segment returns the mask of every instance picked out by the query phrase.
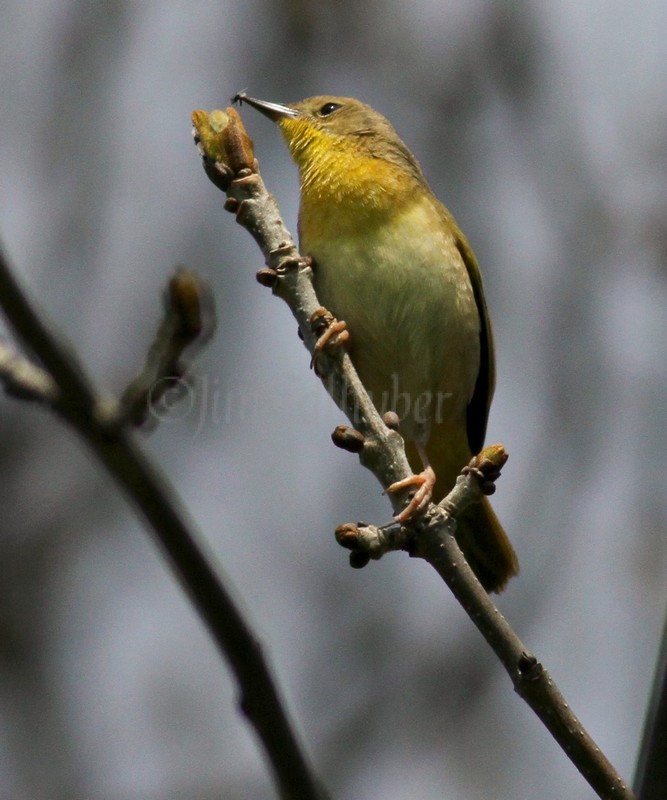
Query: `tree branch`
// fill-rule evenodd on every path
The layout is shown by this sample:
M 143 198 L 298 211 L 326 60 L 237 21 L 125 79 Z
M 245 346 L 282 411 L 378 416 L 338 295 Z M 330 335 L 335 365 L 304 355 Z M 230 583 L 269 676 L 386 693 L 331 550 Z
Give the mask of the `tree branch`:
M 667 795 L 667 620 L 663 631 L 661 647 L 659 652 L 653 686 L 647 707 L 644 730 L 634 782 L 638 800 L 663 800 Z
M 114 412 L 116 424 L 144 425 L 165 394 L 175 387 L 181 386 L 193 357 L 210 339 L 215 329 L 215 309 L 209 286 L 193 271 L 180 267 L 170 280 L 164 298 L 164 314 L 141 371 L 121 395 Z M 157 417 L 154 412 L 149 421 L 155 422 Z M 189 358 L 183 357 L 187 349 Z
M 58 388 L 49 373 L 34 364 L 19 353 L 9 342 L 0 338 L 0 381 L 4 384 L 6 392 L 18 399 L 31 400 L 47 405 L 53 405 L 58 397 Z
M 343 426 L 333 433 L 335 443 L 358 454 L 362 464 L 372 470 L 384 487 L 411 474 L 400 437 L 383 422 L 359 380 L 348 356 L 339 350 L 319 356 L 315 349 L 323 318 L 327 319 L 314 292 L 308 260 L 300 256 L 280 217 L 275 199 L 268 193 L 260 177 L 249 138 L 236 111 L 232 107 L 223 112 L 193 112 L 195 138 L 203 158 L 204 169 L 215 185 L 227 194 L 226 209 L 236 214 L 237 221 L 250 232 L 262 251 L 267 266 L 257 278 L 287 302 L 299 324 L 301 335 L 316 363 L 326 389 L 357 430 L 351 431 Z M 494 446 L 474 458 L 448 497 L 437 506 L 433 505 L 417 524 L 405 526 L 393 525 L 382 527 L 346 525 L 337 528 L 338 543 L 351 550 L 351 564 L 358 567 L 392 549 L 403 549 L 431 564 L 445 581 L 506 668 L 517 691 L 532 708 L 600 798 L 631 800 L 635 797 L 570 710 L 548 673 L 526 648 L 497 609 L 466 562 L 454 536 L 456 516 L 465 505 L 492 491 L 492 485 L 507 457 L 502 446 Z M 391 497 L 395 511 L 403 506 L 404 497 Z
M 32 388 L 27 394 L 40 394 L 34 387 L 42 386 L 41 399 L 50 399 L 56 386 L 57 400 L 52 406 L 83 438 L 154 533 L 174 573 L 200 615 L 219 649 L 236 676 L 241 692 L 241 708 L 255 729 L 267 755 L 282 798 L 292 800 L 324 800 L 325 794 L 312 773 L 272 678 L 259 641 L 251 630 L 213 566 L 212 561 L 192 532 L 192 526 L 174 499 L 174 493 L 164 477 L 143 454 L 116 414 L 109 413 L 109 403 L 100 399 L 71 352 L 61 343 L 16 281 L 0 248 L 0 302 L 7 318 L 23 341 L 42 361 L 45 371 L 17 360 L 16 356 L 0 358 L 4 366 L 0 372 L 10 390 Z M 30 381 L 18 378 L 28 372 Z

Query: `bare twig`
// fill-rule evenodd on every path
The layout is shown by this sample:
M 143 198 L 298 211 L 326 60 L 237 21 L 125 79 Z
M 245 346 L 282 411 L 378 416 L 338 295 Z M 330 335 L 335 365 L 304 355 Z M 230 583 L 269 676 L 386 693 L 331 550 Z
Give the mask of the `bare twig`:
M 210 288 L 191 270 L 181 267 L 170 280 L 165 295 L 164 315 L 152 345 L 149 349 L 143 369 L 121 395 L 115 412 L 117 424 L 143 425 L 164 395 L 175 387 L 181 385 L 190 365 L 191 358 L 209 341 L 215 328 L 215 313 Z M 189 359 L 184 358 L 184 350 L 189 350 Z M 150 418 L 153 422 L 157 417 L 155 413 Z
M 516 692 L 527 702 L 598 795 L 603 798 L 632 798 L 633 794 L 572 711 L 549 674 L 522 642 L 498 610 L 466 562 L 454 536 L 455 525 L 450 524 L 467 504 L 478 501 L 483 493 L 489 493 L 489 482 L 494 480 L 507 458 L 502 447 L 488 447 L 472 460 L 447 498 L 438 505 L 438 513 L 432 515 L 422 535 L 418 537 L 413 555 L 424 559 L 434 567 L 449 587 L 503 664 L 513 683 Z M 438 517 L 444 516 L 445 532 Z
M 474 457 L 458 478 L 455 487 L 432 511 L 417 535 L 410 535 L 404 527 L 396 524 L 384 527 L 344 525 L 337 530 L 337 539 L 341 545 L 351 550 L 351 564 L 363 567 L 364 557 L 377 559 L 387 552 L 400 549 L 409 551 L 412 556 L 424 559 L 436 569 L 504 665 L 518 694 L 529 704 L 601 798 L 622 798 L 633 797 L 629 789 L 573 713 L 548 673 L 528 650 L 495 606 L 467 563 L 454 536 L 457 516 L 471 503 L 478 502 L 483 494 L 487 493 L 507 458 L 502 446 L 490 446 Z
M 58 397 L 57 387 L 49 373 L 34 364 L 19 353 L 9 342 L 0 338 L 0 380 L 4 385 L 7 393 L 19 399 L 31 400 L 48 405 L 53 405 Z
M 93 416 L 96 405 L 96 397 L 74 353 L 52 332 L 44 314 L 38 311 L 15 280 L 0 246 L 0 302 L 5 313 L 16 333 L 30 351 L 36 355 L 58 387 L 60 411 L 74 424 L 82 424 Z
M 462 507 L 488 492 L 507 456 L 501 446 L 494 446 L 476 457 L 445 501 L 438 506 L 432 505 L 418 527 L 385 526 L 381 527 L 345 525 L 336 530 L 339 543 L 352 550 L 351 564 L 358 567 L 392 549 L 404 549 L 430 563 L 440 574 L 505 666 L 518 693 L 526 700 L 600 798 L 631 800 L 635 797 L 569 709 L 549 675 L 511 629 L 470 569 L 453 535 L 455 517 Z M 266 190 L 260 177 L 249 139 L 234 108 L 223 112 L 193 112 L 193 124 L 208 177 L 228 196 L 226 207 L 258 242 L 268 267 L 259 273 L 257 278 L 287 302 L 298 322 L 302 338 L 313 356 L 318 334 L 311 326 L 321 308 L 314 292 L 308 260 L 300 256 L 279 215 L 275 200 Z M 349 358 L 341 351 L 317 358 L 318 371 L 329 393 L 353 424 L 355 431 L 342 427 L 333 433 L 336 444 L 359 454 L 361 462 L 374 472 L 384 487 L 411 474 L 400 437 L 383 423 L 359 380 Z M 392 498 L 395 509 L 402 507 L 404 497 Z
M 78 432 L 112 476 L 156 536 L 175 574 L 203 620 L 222 654 L 234 672 L 241 690 L 241 708 L 255 729 L 268 757 L 282 798 L 293 800 L 322 800 L 326 796 L 312 773 L 272 678 L 260 645 L 213 566 L 212 561 L 192 533 L 192 526 L 174 499 L 174 491 L 138 447 L 126 428 L 105 411 L 109 403 L 101 401 L 72 354 L 62 345 L 16 281 L 4 256 L 0 250 L 0 302 L 7 318 L 23 341 L 37 354 L 59 393 L 56 409 Z M 15 383 L 15 374 L 5 369 L 4 373 Z
M 664 628 L 653 686 L 647 707 L 644 731 L 635 778 L 635 790 L 639 800 L 663 800 L 667 795 L 667 622 Z

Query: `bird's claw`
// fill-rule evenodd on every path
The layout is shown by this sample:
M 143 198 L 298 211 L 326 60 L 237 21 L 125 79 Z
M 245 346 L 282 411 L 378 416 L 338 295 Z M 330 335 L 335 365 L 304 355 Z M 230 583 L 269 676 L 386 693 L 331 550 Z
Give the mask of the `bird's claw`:
M 406 507 L 398 514 L 393 518 L 398 522 L 402 523 L 412 519 L 424 510 L 430 501 L 436 480 L 436 476 L 432 467 L 427 466 L 422 472 L 391 484 L 386 491 L 388 493 L 393 493 L 411 486 L 416 486 L 417 488 Z
M 330 347 L 339 347 L 344 345 L 350 340 L 350 335 L 345 322 L 341 320 L 337 320 L 327 309 L 320 307 L 315 311 L 311 317 L 310 322 L 312 330 L 318 337 L 315 344 L 310 366 L 312 368 L 316 367 L 318 358 L 324 349 Z

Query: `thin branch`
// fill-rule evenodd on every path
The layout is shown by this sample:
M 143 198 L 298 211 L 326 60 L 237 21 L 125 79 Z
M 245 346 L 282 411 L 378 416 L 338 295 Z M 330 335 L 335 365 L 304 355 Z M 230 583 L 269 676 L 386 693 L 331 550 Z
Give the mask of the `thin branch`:
M 236 111 L 230 107 L 224 112 L 193 112 L 193 123 L 206 174 L 227 196 L 226 209 L 236 214 L 236 220 L 254 236 L 268 265 L 257 276 L 287 303 L 298 321 L 302 338 L 318 366 L 326 388 L 357 430 L 351 432 L 343 426 L 333 433 L 336 444 L 359 454 L 360 462 L 373 471 L 384 487 L 411 474 L 400 437 L 383 423 L 359 380 L 349 358 L 340 349 L 332 355 L 316 356 L 316 341 L 321 331 L 312 325 L 324 317 L 313 288 L 308 260 L 300 256 L 280 217 L 275 199 L 267 192 L 260 177 L 249 138 Z M 453 535 L 456 514 L 469 502 L 478 501 L 482 493 L 489 493 L 507 456 L 500 445 L 485 450 L 471 462 L 452 492 L 439 506 L 433 505 L 417 525 L 376 528 L 345 525 L 336 530 L 339 543 L 352 550 L 351 565 L 359 567 L 390 549 L 403 549 L 429 562 L 443 579 L 506 667 L 517 692 L 526 700 L 600 798 L 631 800 L 635 797 L 570 710 L 548 673 L 526 648 L 497 609 L 469 567 Z M 404 497 L 392 498 L 395 510 L 402 507 Z
M 76 356 L 59 338 L 50 328 L 45 315 L 33 304 L 14 278 L 0 245 L 0 304 L 16 333 L 30 351 L 34 353 L 47 370 L 58 387 L 59 395 L 59 406 L 62 414 L 67 414 L 68 420 L 75 424 L 80 424 L 92 414 L 96 404 L 95 395 Z
M 114 417 L 99 411 L 105 407 L 68 348 L 61 344 L 16 281 L 0 248 L 0 302 L 8 320 L 25 343 L 38 355 L 60 393 L 56 409 L 78 432 L 108 471 L 156 536 L 173 571 L 197 610 L 222 654 L 235 674 L 241 690 L 241 708 L 254 727 L 268 757 L 282 798 L 293 800 L 323 800 L 325 794 L 312 773 L 272 678 L 259 641 L 245 621 L 203 547 L 196 540 L 190 523 L 174 498 L 175 493 L 164 477 L 145 456 L 126 429 L 119 425 Z
M 463 470 L 451 492 L 433 509 L 416 536 L 407 534 L 406 529 L 396 524 L 384 527 L 344 525 L 337 530 L 338 543 L 351 551 L 351 562 L 355 566 L 363 566 L 364 556 L 376 559 L 393 550 L 407 550 L 411 556 L 424 559 L 436 569 L 499 658 L 509 675 L 516 691 L 532 708 L 599 796 L 606 798 L 629 798 L 633 795 L 576 717 L 546 670 L 528 650 L 495 606 L 468 564 L 455 538 L 456 519 L 467 506 L 480 500 L 483 494 L 491 493 L 493 484 L 507 458 L 503 448 L 497 445 L 485 449 Z
M 215 311 L 210 289 L 196 273 L 181 266 L 170 280 L 164 298 L 164 314 L 141 371 L 122 393 L 117 405 L 113 410 L 116 424 L 144 425 L 149 418 L 153 423 L 159 415 L 153 413 L 166 393 L 182 385 L 193 357 L 210 339 L 215 329 Z M 188 350 L 187 359 L 183 353 Z
M 667 621 L 665 622 L 661 644 L 653 686 L 647 707 L 644 731 L 635 778 L 635 790 L 639 800 L 663 800 L 667 795 Z
M 48 405 L 53 405 L 58 397 L 58 388 L 48 372 L 37 366 L 18 352 L 9 342 L 0 337 L 0 381 L 4 384 L 6 392 L 18 399 L 29 400 Z

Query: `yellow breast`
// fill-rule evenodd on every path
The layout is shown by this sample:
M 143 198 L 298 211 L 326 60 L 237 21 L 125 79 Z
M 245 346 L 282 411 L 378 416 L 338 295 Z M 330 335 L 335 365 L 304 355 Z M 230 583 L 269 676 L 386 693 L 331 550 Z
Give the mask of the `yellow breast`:
M 419 438 L 420 416 L 432 416 L 436 407 L 440 422 L 461 418 L 472 395 L 479 368 L 479 317 L 469 278 L 449 226 L 438 202 L 430 193 L 420 192 L 414 197 L 399 195 L 394 203 L 312 203 L 304 192 L 300 217 L 300 235 L 303 252 L 315 258 L 315 285 L 320 301 L 338 318 L 347 321 L 352 339 L 350 353 L 361 378 L 381 411 L 393 409 L 403 418 L 403 431 L 407 438 Z

